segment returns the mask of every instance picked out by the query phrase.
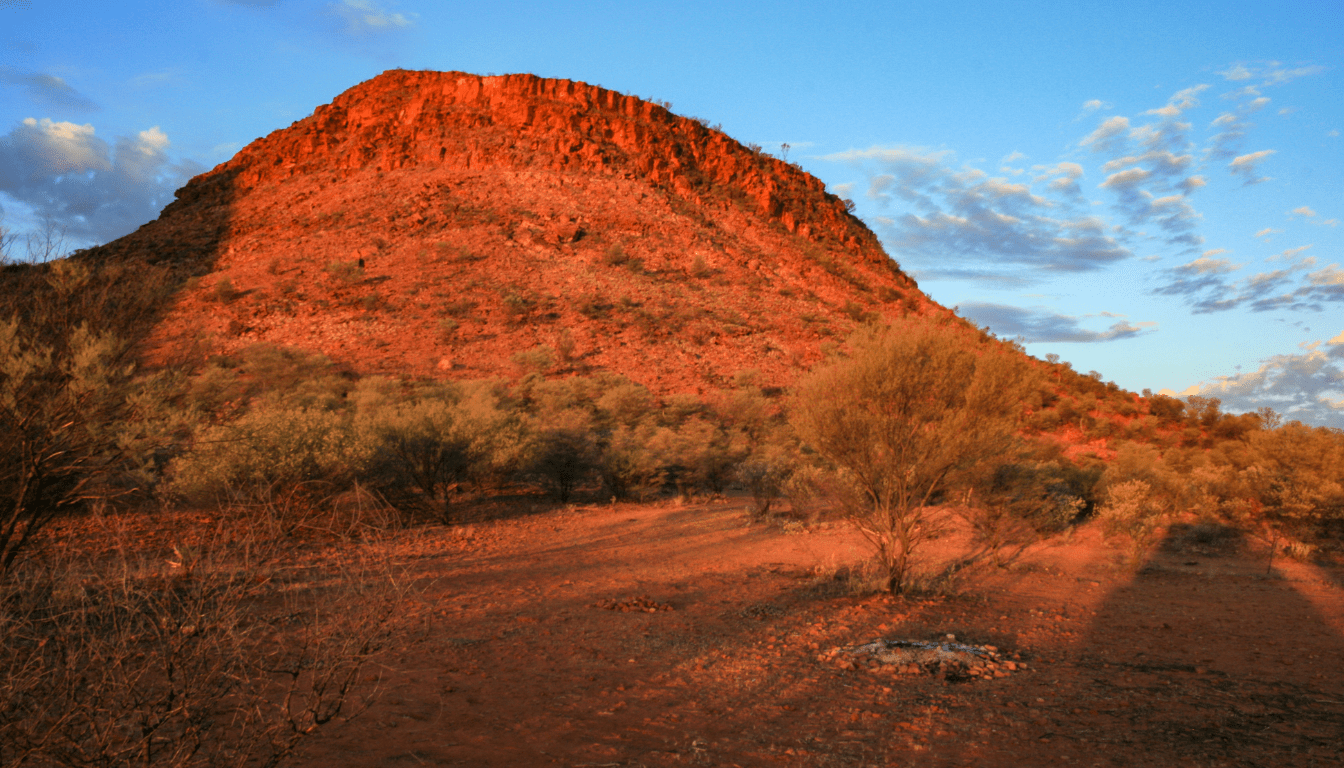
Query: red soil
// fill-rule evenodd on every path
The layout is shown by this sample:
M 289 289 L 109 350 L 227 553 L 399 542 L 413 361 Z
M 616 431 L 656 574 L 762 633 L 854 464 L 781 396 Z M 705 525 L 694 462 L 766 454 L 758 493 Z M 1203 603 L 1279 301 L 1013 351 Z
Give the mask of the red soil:
M 1137 575 L 1116 565 L 1120 555 L 1087 526 L 1067 541 L 1039 547 L 1006 568 L 980 567 L 966 573 L 948 594 L 896 599 L 852 594 L 832 576 L 865 553 L 864 545 L 843 525 L 797 534 L 746 521 L 740 501 L 706 505 L 600 506 L 454 529 L 425 531 L 397 540 L 391 550 L 423 592 L 423 607 L 388 662 L 381 699 L 361 718 L 310 743 L 302 765 L 391 765 L 736 766 L 1337 765 L 1344 734 L 1344 691 L 1337 664 L 1344 655 L 1344 570 L 1285 562 L 1268 574 L 1258 553 L 1169 538 Z M 820 650 L 881 639 L 940 639 L 946 634 L 1020 655 L 1029 668 L 1001 679 L 953 683 L 926 675 L 882 675 L 818 662 Z M 604 611 L 602 602 L 635 597 L 672 608 L 651 612 Z M 958 555 L 964 543 L 952 538 L 928 553 L 935 564 Z

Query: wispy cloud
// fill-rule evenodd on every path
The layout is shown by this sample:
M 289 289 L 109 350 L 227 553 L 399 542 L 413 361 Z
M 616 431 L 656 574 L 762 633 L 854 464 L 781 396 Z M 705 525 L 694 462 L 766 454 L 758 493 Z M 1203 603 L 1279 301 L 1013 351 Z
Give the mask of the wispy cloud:
M 405 14 L 392 11 L 371 0 L 340 0 L 328 5 L 328 11 L 341 19 L 345 22 L 344 32 L 350 35 L 360 37 L 394 31 L 410 27 L 414 24 L 417 14 L 411 13 Z
M 1188 109 L 1199 104 L 1197 95 L 1210 87 L 1205 84 L 1201 84 L 1180 91 L 1173 95 L 1165 106 L 1147 111 L 1143 114 L 1151 114 L 1166 118 L 1175 118 Z
M 1083 328 L 1079 318 L 1055 313 L 1043 308 L 1027 309 L 1003 304 L 972 302 L 957 306 L 960 314 L 1002 337 L 1011 338 L 1022 337 L 1028 342 L 1082 342 L 1089 343 L 1114 341 L 1138 336 L 1155 328 L 1156 323 L 1146 322 L 1132 324 L 1125 320 L 1113 323 L 1108 329 L 1100 331 Z M 1118 317 L 1109 313 L 1100 313 L 1106 317 Z
M 1052 166 L 1036 166 L 1032 168 L 1040 174 L 1034 178 L 1037 182 L 1049 180 L 1048 189 L 1066 197 L 1079 201 L 1083 198 L 1079 181 L 1085 174 L 1083 167 L 1077 163 L 1065 161 Z
M 1271 407 L 1286 417 L 1321 426 L 1344 428 L 1344 332 L 1329 341 L 1304 344 L 1300 353 L 1274 355 L 1261 361 L 1261 366 L 1254 372 L 1219 377 L 1213 382 L 1200 385 L 1195 390 L 1200 395 L 1221 398 L 1225 410 L 1233 412 L 1255 410 L 1262 407 Z
M 1261 87 L 1284 84 L 1300 78 L 1321 74 L 1327 71 L 1326 67 L 1319 65 L 1286 66 L 1276 61 L 1238 63 L 1219 73 L 1226 81 L 1242 83 L 1254 83 L 1250 87 Z
M 1104 152 L 1117 151 L 1122 148 L 1126 138 L 1130 131 L 1130 122 L 1128 118 L 1123 116 L 1113 116 L 1103 121 L 1094 131 L 1080 141 L 1080 145 L 1091 149 L 1095 152 Z
M 96 103 L 81 94 L 60 77 L 44 73 L 24 71 L 8 66 L 0 66 L 0 84 L 21 88 L 30 100 L 54 110 L 82 112 L 96 111 L 100 108 Z
M 1196 314 L 1225 311 L 1243 307 L 1254 312 L 1276 310 L 1299 311 L 1321 311 L 1329 304 L 1344 303 L 1344 273 L 1334 264 L 1312 271 L 1318 264 L 1315 258 L 1305 254 L 1312 246 L 1306 245 L 1288 249 L 1269 257 L 1264 261 L 1283 263 L 1282 267 L 1253 274 L 1239 281 L 1228 276 L 1244 268 L 1246 264 L 1232 264 L 1229 260 L 1209 258 L 1216 253 L 1211 251 L 1192 262 L 1163 271 L 1165 282 L 1152 290 L 1153 294 L 1182 296 Z
M 1277 152 L 1276 150 L 1263 150 L 1235 157 L 1228 166 L 1232 174 L 1242 177 L 1245 185 L 1257 184 L 1269 180 L 1269 177 L 1257 176 L 1259 164 Z
M 71 240 L 84 244 L 107 241 L 125 234 L 154 217 L 172 197 L 172 192 L 203 168 L 191 162 L 174 163 L 166 154 L 170 139 L 156 126 L 131 137 L 118 138 L 113 146 L 97 136 L 93 125 L 28 118 L 8 134 L 0 137 L 0 190 L 64 229 Z
M 1076 272 L 1093 270 L 1133 255 L 1112 237 L 1105 223 L 1095 217 L 1068 213 L 1061 204 L 1034 192 L 1029 185 L 990 176 L 976 169 L 951 167 L 952 152 L 903 147 L 877 147 L 824 156 L 824 160 L 857 164 L 870 169 L 868 197 L 885 206 L 901 206 L 910 210 L 898 216 L 878 218 L 878 227 L 890 246 L 904 258 L 924 259 L 937 263 L 941 275 L 949 269 L 974 272 L 986 277 L 998 276 L 1010 264 L 1051 272 Z M 1081 173 L 1081 168 L 1057 166 L 1052 173 L 1066 179 L 1065 187 Z

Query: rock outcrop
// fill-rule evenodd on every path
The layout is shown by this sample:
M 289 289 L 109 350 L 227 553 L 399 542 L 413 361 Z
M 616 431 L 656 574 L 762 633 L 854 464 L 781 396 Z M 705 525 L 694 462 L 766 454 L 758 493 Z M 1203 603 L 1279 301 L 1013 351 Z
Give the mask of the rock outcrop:
M 178 354 L 187 347 L 227 352 L 249 344 L 268 343 L 320 351 L 361 371 L 421 377 L 513 375 L 532 366 L 559 372 L 615 371 L 661 391 L 704 390 L 746 369 L 758 370 L 767 384 L 787 384 L 797 370 L 821 358 L 821 346 L 871 317 L 943 310 L 930 302 L 883 251 L 874 234 L 812 175 L 660 105 L 583 83 L 524 75 L 484 77 L 460 73 L 390 71 L 343 93 L 310 116 L 249 144 L 229 161 L 192 180 L 154 223 L 87 255 L 91 258 L 141 257 L 170 262 L 193 275 L 147 344 L 150 356 Z

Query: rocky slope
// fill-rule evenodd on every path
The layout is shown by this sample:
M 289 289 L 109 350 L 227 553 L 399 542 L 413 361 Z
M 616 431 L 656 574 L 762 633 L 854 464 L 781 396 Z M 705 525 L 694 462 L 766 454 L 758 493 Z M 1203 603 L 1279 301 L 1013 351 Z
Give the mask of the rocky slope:
M 258 342 L 316 350 L 363 373 L 462 378 L 516 374 L 529 368 L 582 372 L 613 370 L 661 392 L 705 390 L 744 370 L 759 370 L 762 383 L 785 385 L 799 369 L 820 359 L 823 346 L 871 316 L 939 311 L 883 251 L 874 235 L 816 177 L 662 106 L 579 82 L 522 75 L 484 77 L 461 73 L 390 71 L 347 91 L 303 120 L 250 144 L 228 162 L 192 180 L 158 218 L 131 235 L 86 254 L 90 258 L 148 257 L 191 275 L 146 343 L 152 357 L 232 351 Z

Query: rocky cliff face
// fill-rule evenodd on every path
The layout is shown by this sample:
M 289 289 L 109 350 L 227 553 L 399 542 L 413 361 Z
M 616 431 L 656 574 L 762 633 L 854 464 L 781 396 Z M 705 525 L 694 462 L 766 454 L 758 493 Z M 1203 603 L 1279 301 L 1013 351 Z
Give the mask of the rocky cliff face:
M 822 345 L 872 316 L 946 310 L 932 305 L 884 252 L 875 237 L 817 178 L 651 102 L 578 82 L 523 75 L 483 77 L 460 73 L 390 71 L 342 94 L 310 116 L 251 144 L 228 162 L 192 180 L 156 222 L 89 255 L 97 259 L 137 255 L 173 263 L 194 274 L 148 343 L 152 355 L 172 355 L 187 347 L 225 351 L 261 342 L 321 351 L 364 372 L 421 376 L 513 375 L 552 356 L 552 371 L 614 370 L 660 391 L 700 391 L 748 368 L 760 371 L 766 383 L 787 384 L 797 369 L 820 358 Z

